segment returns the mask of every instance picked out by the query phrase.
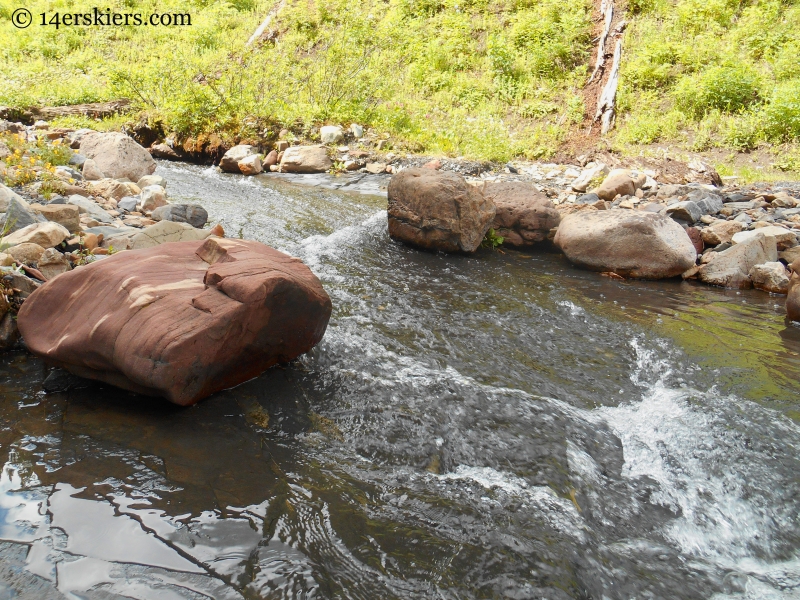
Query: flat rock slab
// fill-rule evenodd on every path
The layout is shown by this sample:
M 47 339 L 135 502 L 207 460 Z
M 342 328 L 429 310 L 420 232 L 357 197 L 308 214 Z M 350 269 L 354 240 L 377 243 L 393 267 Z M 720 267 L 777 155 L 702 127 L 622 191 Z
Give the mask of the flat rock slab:
M 27 299 L 19 313 L 18 324 L 30 352 L 81 377 L 95 379 L 145 395 L 162 396 L 179 405 L 190 405 L 217 391 L 240 384 L 278 363 L 290 361 L 308 351 L 322 339 L 331 313 L 331 302 L 318 279 L 301 261 L 257 242 L 215 238 L 202 242 L 169 243 L 145 250 L 123 252 L 64 274 L 38 289 Z
M 761 233 L 753 236 L 721 252 L 714 253 L 713 258 L 699 269 L 697 274 L 700 280 L 711 285 L 730 288 L 749 288 L 752 284 L 750 277 L 751 269 L 757 265 L 777 261 L 778 255 L 775 238 L 766 236 Z
M 656 279 L 678 276 L 695 264 L 697 253 L 692 241 L 684 229 L 669 217 L 644 211 L 618 210 L 601 211 L 583 211 L 570 214 L 563 218 L 554 240 L 555 245 L 561 249 L 573 264 L 596 271 L 612 272 L 624 277 Z

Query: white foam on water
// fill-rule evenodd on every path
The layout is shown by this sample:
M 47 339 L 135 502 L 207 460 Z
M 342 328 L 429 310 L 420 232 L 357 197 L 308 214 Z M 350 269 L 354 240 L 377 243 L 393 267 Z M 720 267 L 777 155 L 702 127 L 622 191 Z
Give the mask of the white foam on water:
M 338 274 L 335 269 L 329 267 L 322 262 L 326 258 L 332 258 L 351 252 L 353 244 L 363 243 L 368 237 L 380 234 L 386 229 L 387 210 L 380 210 L 358 224 L 339 229 L 328 235 L 313 235 L 301 241 L 298 251 L 299 257 L 316 273 L 325 272 L 326 276 L 335 276 L 335 281 L 345 281 L 344 277 Z
M 786 445 L 783 451 L 797 457 L 797 447 L 791 440 L 800 440 L 800 429 L 782 415 L 732 396 L 723 397 L 715 389 L 701 391 L 685 387 L 671 387 L 667 382 L 671 374 L 668 358 L 661 359 L 634 340 L 632 344 L 638 359 L 630 379 L 644 388 L 641 401 L 596 409 L 621 440 L 624 452 L 623 476 L 633 479 L 646 476 L 658 482 L 660 490 L 651 496 L 651 502 L 669 507 L 679 515 L 663 533 L 685 556 L 702 559 L 725 569 L 731 569 L 747 575 L 746 598 L 768 599 L 791 588 L 800 589 L 800 564 L 798 560 L 767 562 L 753 559 L 754 553 L 780 555 L 775 539 L 783 532 L 798 528 L 790 507 L 781 505 L 780 488 L 785 476 L 775 471 L 770 455 L 759 449 L 750 449 L 738 426 L 746 433 L 748 424 L 742 422 L 742 415 L 765 416 L 759 423 L 770 422 L 782 435 L 773 443 Z M 781 571 L 783 583 L 772 586 L 768 572 Z
M 575 506 L 571 501 L 559 497 L 551 488 L 544 486 L 533 486 L 523 479 L 512 474 L 500 471 L 490 467 L 481 467 L 461 465 L 452 472 L 433 476 L 443 481 L 464 480 L 474 481 L 488 490 L 500 490 L 506 494 L 519 498 L 524 501 L 528 509 L 534 509 L 538 515 L 544 518 L 553 529 L 580 538 L 583 532 L 584 523 Z

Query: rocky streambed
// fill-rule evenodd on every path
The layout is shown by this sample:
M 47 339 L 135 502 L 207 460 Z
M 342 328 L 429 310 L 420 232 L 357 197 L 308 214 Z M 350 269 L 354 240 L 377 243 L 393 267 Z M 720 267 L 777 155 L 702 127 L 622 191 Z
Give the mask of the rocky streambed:
M 783 297 L 753 289 L 717 287 L 679 276 L 655 281 L 607 276 L 574 267 L 547 238 L 555 227 L 520 229 L 544 237 L 532 248 L 479 247 L 468 255 L 425 252 L 390 239 L 386 197 L 389 175 L 227 175 L 212 168 L 161 162 L 152 176 L 163 178 L 170 205 L 202 206 L 211 218 L 196 245 L 208 244 L 212 224 L 231 239 L 255 240 L 303 261 L 329 294 L 333 308 L 323 341 L 297 359 L 186 410 L 87 379 L 76 379 L 18 348 L 0 356 L 0 451 L 5 461 L 0 490 L 0 591 L 21 597 L 246 598 L 300 597 L 429 598 L 497 597 L 608 598 L 651 597 L 696 598 L 791 597 L 800 587 L 797 565 L 797 485 L 799 329 L 786 323 Z M 569 219 L 561 205 L 588 205 L 566 188 L 564 202 L 544 191 L 547 218 Z M 89 267 L 78 264 L 89 253 L 54 248 L 75 267 L 41 286 L 42 291 Z M 650 212 L 602 205 L 577 209 L 576 214 Z M 126 219 L 149 217 L 119 212 L 107 227 L 121 229 Z M 123 250 L 97 262 L 117 260 L 137 253 Z M 653 214 L 670 221 L 691 240 L 676 218 Z

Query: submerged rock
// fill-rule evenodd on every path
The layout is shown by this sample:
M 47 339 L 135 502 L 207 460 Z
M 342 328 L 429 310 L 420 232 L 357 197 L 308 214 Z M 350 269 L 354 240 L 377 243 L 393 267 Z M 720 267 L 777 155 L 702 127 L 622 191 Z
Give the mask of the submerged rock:
M 4 315 L 0 316 L 0 352 L 1 352 L 13 349 L 20 337 L 17 321 L 11 313 L 7 311 Z
M 496 209 L 493 202 L 483 194 L 479 188 L 467 184 L 463 177 L 451 172 L 444 172 L 421 168 L 405 169 L 392 177 L 388 187 L 388 221 L 389 233 L 392 238 L 424 249 L 448 252 L 474 252 L 479 246 L 495 217 Z
M 800 321 L 800 258 L 790 264 L 789 268 L 791 275 L 787 293 L 787 297 L 785 305 L 788 319 L 792 321 Z
M 315 346 L 323 337 L 331 312 L 331 302 L 317 278 L 301 261 L 254 241 L 211 239 L 204 242 L 173 243 L 146 250 L 120 253 L 62 275 L 39 289 L 27 299 L 19 313 L 19 326 L 29 350 L 76 375 L 101 381 L 142 394 L 162 396 L 179 405 L 189 405 L 217 391 L 244 382 L 277 363 L 290 361 Z
M 547 197 L 530 184 L 522 182 L 499 182 L 486 184 L 483 190 L 484 196 L 496 205 L 496 213 L 492 226 L 496 233 L 504 238 L 504 244 L 520 247 L 531 245 L 546 239 L 551 229 L 558 226 L 561 216 Z
M 693 243 L 683 228 L 669 217 L 644 211 L 613 210 L 609 211 L 582 211 L 565 216 L 558 229 L 554 242 L 573 264 L 596 271 L 612 272 L 625 277 L 656 279 L 678 276 L 695 264 L 697 254 Z

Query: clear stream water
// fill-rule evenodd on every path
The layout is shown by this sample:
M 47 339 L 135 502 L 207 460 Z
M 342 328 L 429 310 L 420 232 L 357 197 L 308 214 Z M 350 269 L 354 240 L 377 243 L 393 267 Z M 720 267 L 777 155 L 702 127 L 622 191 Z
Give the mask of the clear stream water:
M 335 307 L 324 341 L 306 357 L 185 409 L 94 383 L 65 393 L 44 394 L 45 364 L 21 352 L 0 355 L 0 599 L 403 598 L 629 599 L 650 598 L 800 598 L 800 329 L 785 325 L 781 297 L 709 288 L 685 282 L 619 282 L 572 268 L 555 252 L 480 251 L 472 257 L 436 255 L 407 248 L 388 239 L 384 197 L 294 185 L 273 177 L 245 178 L 194 166 L 160 164 L 173 200 L 197 199 L 231 236 L 256 239 L 303 259 L 321 279 Z

